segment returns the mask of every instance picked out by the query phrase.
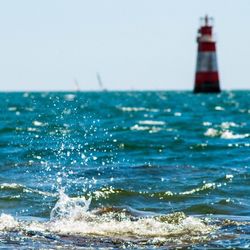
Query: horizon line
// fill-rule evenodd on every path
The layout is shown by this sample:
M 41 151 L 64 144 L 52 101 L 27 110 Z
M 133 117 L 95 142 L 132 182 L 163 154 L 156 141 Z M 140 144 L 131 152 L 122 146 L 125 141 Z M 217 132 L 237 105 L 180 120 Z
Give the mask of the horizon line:
M 0 88 L 0 93 L 23 93 L 27 92 L 31 93 L 46 92 L 70 92 L 76 93 L 93 92 L 193 92 L 193 89 L 119 89 L 115 90 L 117 89 L 95 90 L 75 90 L 69 89 L 55 90 L 57 89 L 49 90 L 37 90 L 33 89 L 29 90 L 1 90 Z M 250 91 L 250 88 L 242 88 L 238 89 L 222 89 L 221 92 L 238 91 Z

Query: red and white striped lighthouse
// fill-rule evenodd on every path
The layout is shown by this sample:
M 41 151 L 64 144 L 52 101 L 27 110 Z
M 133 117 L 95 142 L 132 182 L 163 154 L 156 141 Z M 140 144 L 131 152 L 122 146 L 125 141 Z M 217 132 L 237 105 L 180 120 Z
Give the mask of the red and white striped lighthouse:
M 219 76 L 217 63 L 216 48 L 216 43 L 213 37 L 212 28 L 213 28 L 211 24 L 212 18 L 208 18 L 206 15 L 205 18 L 201 18 L 202 22 L 203 22 L 201 26 L 198 31 L 197 44 L 198 42 L 198 51 L 196 69 L 194 93 L 216 93 L 220 92 Z

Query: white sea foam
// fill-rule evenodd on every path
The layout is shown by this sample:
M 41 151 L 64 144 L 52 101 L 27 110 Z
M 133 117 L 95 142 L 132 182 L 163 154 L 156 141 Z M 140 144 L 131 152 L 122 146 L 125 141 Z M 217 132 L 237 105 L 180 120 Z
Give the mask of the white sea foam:
M 130 126 L 130 130 L 141 131 L 149 131 L 149 133 L 156 133 L 164 129 L 163 128 L 162 126 L 165 125 L 165 122 L 163 121 L 147 120 L 140 120 L 138 123 L 131 127 Z
M 28 132 L 34 132 L 39 131 L 37 128 L 29 127 L 27 129 Z
M 59 195 L 59 199 L 55 205 L 51 212 L 50 217 L 52 221 L 60 219 L 65 219 L 76 220 L 80 218 L 85 215 L 86 212 L 88 211 L 91 200 L 91 198 L 87 200 L 83 197 L 71 198 L 66 195 L 63 190 L 60 190 Z
M 144 217 L 133 217 L 132 215 L 128 215 L 125 210 L 117 210 L 112 208 L 104 209 L 89 210 L 91 199 L 87 199 L 83 197 L 70 198 L 61 190 L 59 199 L 55 206 L 51 212 L 51 219 L 49 222 L 33 221 L 17 221 L 12 216 L 3 214 L 0 217 L 0 231 L 20 230 L 25 231 L 30 231 L 51 233 L 81 236 L 101 236 L 113 238 L 129 239 L 134 238 L 142 238 L 150 241 L 160 239 L 169 241 L 171 237 L 184 237 L 184 239 L 205 235 L 217 229 L 215 227 L 203 222 L 201 219 L 190 216 L 185 216 L 184 213 L 179 212 L 167 215 Z
M 203 122 L 203 126 L 211 126 L 213 124 L 210 122 Z
M 43 196 L 57 197 L 58 195 L 59 194 L 43 191 L 37 189 L 33 189 L 20 184 L 14 183 L 3 183 L 1 184 L 0 185 L 0 189 L 20 189 L 25 193 L 36 193 Z
M 12 230 L 17 228 L 19 224 L 11 215 L 9 215 L 2 213 L 0 216 L 0 231 L 7 231 Z
M 137 112 L 144 111 L 153 112 L 157 112 L 160 110 L 158 109 L 151 108 L 139 107 L 119 107 L 117 108 L 125 112 Z
M 219 111 L 223 111 L 224 109 L 224 108 L 220 106 L 216 106 L 215 109 L 215 110 Z
M 0 185 L 0 189 L 6 189 L 4 188 L 12 189 L 16 189 L 21 187 L 22 189 L 23 187 L 23 186 L 19 184 L 13 183 L 3 183 L 1 184 Z
M 102 198 L 106 199 L 108 198 L 110 194 L 118 193 L 122 191 L 118 190 L 114 190 L 112 186 L 109 188 L 102 188 L 101 190 L 97 190 L 93 192 L 93 197 L 97 199 Z
M 231 124 L 224 124 L 224 128 L 221 130 L 212 128 L 208 128 L 204 135 L 210 137 L 219 137 L 223 139 L 242 139 L 250 136 L 248 135 L 250 134 L 235 134 L 231 131 L 226 129 L 225 131 L 225 128 L 229 126 L 229 127 L 233 125 Z
M 130 127 L 131 130 L 135 130 L 139 131 L 150 130 L 150 127 L 146 126 L 140 126 L 137 124 L 133 125 L 135 126 Z
M 235 177 L 231 174 L 227 174 L 225 177 L 226 179 L 231 180 Z
M 162 128 L 153 126 L 149 131 L 149 133 L 156 133 L 163 130 Z
M 17 111 L 17 107 L 9 107 L 8 110 L 11 111 Z
M 90 199 L 85 199 L 84 197 L 78 198 L 70 198 L 61 190 L 59 201 L 56 204 L 51 213 L 51 221 L 46 226 L 48 231 L 62 234 L 93 235 L 114 237 L 134 237 L 138 236 L 149 237 L 165 237 L 173 235 L 185 234 L 194 235 L 192 234 L 207 233 L 209 232 L 214 228 L 203 223 L 199 218 L 187 217 L 182 213 L 177 213 L 172 215 L 173 219 L 170 222 L 168 215 L 164 216 L 139 218 L 131 220 L 130 216 L 127 216 L 126 213 L 121 211 L 119 214 L 111 209 L 105 213 L 101 214 L 94 211 L 89 211 Z
M 249 134 L 232 134 L 234 133 L 228 130 L 225 131 L 224 130 L 221 134 L 221 138 L 226 139 L 241 139 L 245 138 L 249 136 Z
M 239 127 L 239 125 L 233 122 L 222 122 L 220 126 L 222 129 L 229 129 L 231 127 Z
M 139 131 L 148 131 L 150 133 L 156 133 L 164 129 L 162 127 L 150 126 L 140 126 L 137 124 L 133 125 L 135 126 L 130 127 L 130 130 Z
M 179 194 L 182 195 L 188 195 L 199 192 L 205 190 L 211 189 L 215 189 L 217 187 L 221 186 L 221 184 L 209 183 L 205 183 L 203 186 L 189 190 L 189 191 L 180 192 Z
M 138 124 L 145 125 L 159 125 L 160 126 L 165 124 L 165 122 L 164 121 L 160 121 L 148 120 L 142 120 L 138 122 L 140 123 Z
M 219 131 L 213 128 L 208 128 L 206 132 L 205 131 L 204 135 L 210 137 L 215 137 L 219 135 Z
M 111 214 L 104 216 L 96 216 L 87 212 L 84 217 L 81 218 L 81 220 L 66 220 L 64 219 L 47 224 L 50 231 L 62 234 L 93 235 L 115 237 L 149 237 L 167 237 L 175 235 L 175 236 L 179 235 L 188 234 L 189 236 L 197 234 L 203 234 L 211 232 L 212 227 L 206 225 L 200 220 L 196 218 L 190 217 L 184 218 L 181 222 L 177 224 L 161 221 L 154 217 L 150 218 L 141 218 L 135 221 L 128 219 L 125 214 L 120 214 L 120 220 L 113 219 Z
M 44 126 L 45 124 L 39 121 L 36 121 L 36 120 L 32 122 L 34 126 Z
M 74 100 L 76 96 L 73 94 L 66 94 L 65 96 L 64 94 L 64 99 L 67 101 L 74 101 Z

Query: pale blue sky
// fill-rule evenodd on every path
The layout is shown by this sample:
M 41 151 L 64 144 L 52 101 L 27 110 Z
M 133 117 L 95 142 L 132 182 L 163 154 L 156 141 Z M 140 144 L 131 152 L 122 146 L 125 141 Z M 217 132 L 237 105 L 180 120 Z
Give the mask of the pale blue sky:
M 218 62 L 222 89 L 250 89 L 250 0 L 141 0 L 17 0 L 0 0 L 0 90 L 75 90 L 74 77 L 78 80 L 82 90 L 98 90 L 96 75 L 99 71 L 106 88 L 115 90 L 138 89 L 160 89 L 164 90 L 181 89 L 191 90 L 193 86 L 197 45 L 195 41 L 200 17 L 207 13 L 215 18 L 215 30 L 217 41 Z

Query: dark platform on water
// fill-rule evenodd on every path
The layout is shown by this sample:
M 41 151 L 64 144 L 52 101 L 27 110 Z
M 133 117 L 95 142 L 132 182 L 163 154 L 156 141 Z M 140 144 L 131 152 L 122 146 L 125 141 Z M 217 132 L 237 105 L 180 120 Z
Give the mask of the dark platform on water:
M 221 91 L 220 87 L 219 82 L 215 83 L 205 82 L 201 84 L 196 84 L 193 92 L 196 93 L 220 93 Z

